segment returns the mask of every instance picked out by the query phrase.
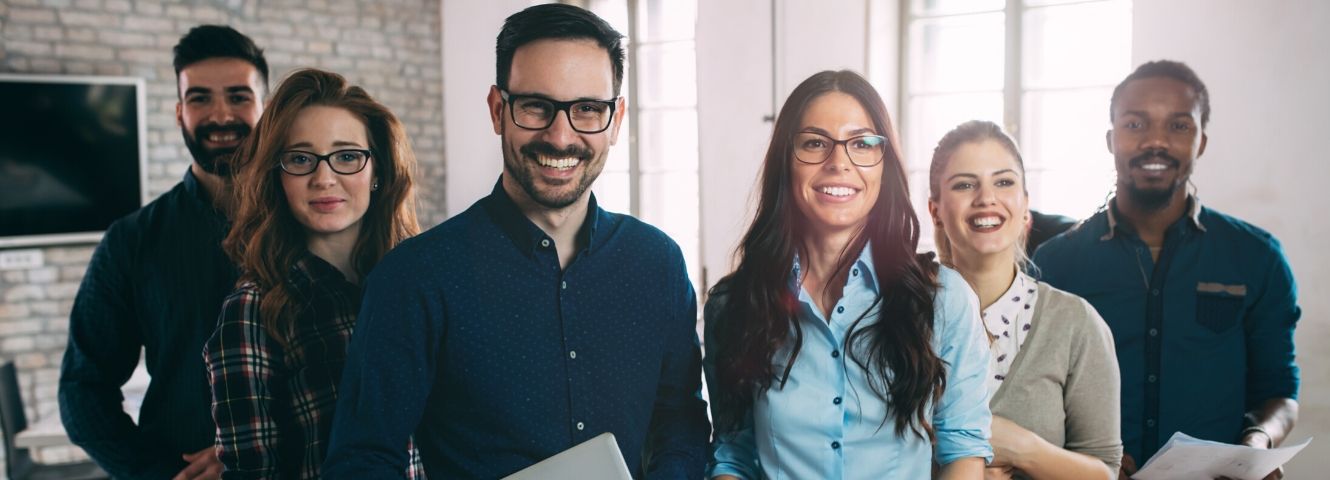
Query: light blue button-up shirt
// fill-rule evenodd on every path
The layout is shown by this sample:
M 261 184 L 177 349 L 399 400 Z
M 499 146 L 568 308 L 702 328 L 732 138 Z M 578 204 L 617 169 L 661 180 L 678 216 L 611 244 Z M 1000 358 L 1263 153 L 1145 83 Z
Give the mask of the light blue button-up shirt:
M 803 346 L 783 388 L 776 384 L 758 396 L 739 432 L 717 434 L 707 472 L 708 478 L 727 474 L 746 479 L 930 479 L 932 460 L 944 465 L 964 457 L 993 457 L 988 441 L 991 421 L 985 384 L 989 355 L 978 315 L 978 299 L 959 274 L 942 266 L 939 276 L 941 287 L 936 294 L 933 348 L 947 365 L 947 387 L 939 403 L 932 406 L 937 448 L 907 429 L 904 436 L 897 436 L 885 402 L 879 399 L 867 383 L 867 372 L 842 352 L 851 325 L 870 307 L 879 292 L 869 246 L 865 248 L 851 270 L 841 299 L 835 304 L 828 322 L 811 298 L 799 285 L 800 271 L 797 257 L 790 287 L 798 290 L 798 319 L 804 330 Z M 708 352 L 704 365 L 708 382 L 714 385 L 714 357 Z M 706 323 L 709 328 L 720 309 L 708 304 Z M 880 319 L 873 312 L 857 328 L 865 328 Z M 708 349 L 714 344 L 710 328 L 705 332 Z M 788 358 L 788 347 L 775 358 Z

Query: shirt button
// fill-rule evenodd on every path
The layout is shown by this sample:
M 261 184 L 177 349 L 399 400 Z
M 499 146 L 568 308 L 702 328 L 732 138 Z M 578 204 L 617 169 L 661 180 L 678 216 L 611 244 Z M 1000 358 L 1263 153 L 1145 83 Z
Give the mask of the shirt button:
M 1152 328 L 1148 330 L 1148 335 L 1152 337 L 1158 336 L 1158 330 L 1154 328 Z
M 1154 419 L 1147 419 L 1146 423 L 1147 427 L 1154 427 L 1156 424 L 1156 420 Z
M 842 306 L 838 306 L 836 310 L 837 313 L 843 313 L 844 309 L 844 307 Z
M 581 431 L 584 430 L 584 426 L 585 427 L 583 422 L 578 422 L 576 425 L 577 430 Z
M 838 396 L 833 399 L 833 404 L 836 405 L 840 405 L 842 402 L 842 398 Z
M 1153 289 L 1152 288 L 1151 293 L 1154 296 L 1158 296 L 1160 293 L 1161 292 L 1157 289 Z
M 830 354 L 833 358 L 837 358 L 840 356 L 840 352 L 837 350 L 832 350 L 834 351 Z
M 569 358 L 572 359 L 576 359 L 577 355 L 575 351 L 570 351 L 569 354 Z
M 1147 375 L 1147 379 L 1149 383 L 1155 383 L 1157 380 L 1157 376 L 1153 374 Z
M 859 274 L 859 270 L 856 268 L 852 270 L 852 275 L 854 276 L 858 276 Z
M 550 243 L 551 242 L 547 239 L 542 239 L 541 242 L 541 246 L 544 247 L 549 247 Z
M 566 281 L 561 281 L 561 289 L 565 289 L 567 288 L 567 284 Z
M 835 441 L 831 442 L 831 448 L 835 449 L 839 449 L 841 446 L 841 445 L 838 441 Z

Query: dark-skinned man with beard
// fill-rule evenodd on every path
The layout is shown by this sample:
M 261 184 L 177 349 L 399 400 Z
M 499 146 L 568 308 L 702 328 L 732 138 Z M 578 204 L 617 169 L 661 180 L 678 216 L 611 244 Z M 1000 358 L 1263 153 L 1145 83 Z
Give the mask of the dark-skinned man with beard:
M 70 337 L 62 366 L 59 395 L 62 420 L 70 438 L 116 479 L 219 479 L 221 466 L 214 451 L 215 427 L 210 411 L 210 392 L 201 352 L 215 326 L 224 297 L 233 289 L 237 273 L 220 246 L 229 226 L 227 211 L 230 158 L 260 118 L 269 70 L 262 52 L 249 38 L 229 27 L 206 25 L 192 28 L 174 48 L 178 93 L 176 117 L 193 160 L 182 181 L 159 198 L 111 225 L 94 254 L 76 297 L 70 319 Z M 142 353 L 151 380 L 136 425 L 122 409 L 122 387 L 135 369 Z
M 1294 330 L 1300 315 L 1294 278 L 1277 239 L 1260 228 L 1202 205 L 1198 196 L 1188 191 L 1190 177 L 1207 144 L 1206 128 L 1210 115 L 1209 92 L 1193 70 L 1174 60 L 1145 63 L 1115 88 L 1110 104 L 1111 127 L 1106 140 L 1117 170 L 1116 193 L 1100 212 L 1043 245 L 1033 257 L 1047 283 L 1085 298 L 1100 312 L 1114 335 L 1122 382 L 1122 433 L 1125 452 L 1121 475 L 1129 475 L 1160 449 L 1176 431 L 1203 439 L 1270 449 L 1284 441 L 1297 419 L 1299 371 L 1295 362 Z
M 409 458 L 402 446 L 413 433 L 429 478 L 501 478 L 605 432 L 613 433 L 630 470 L 639 478 L 701 478 L 710 430 L 700 395 L 701 377 L 695 298 L 679 247 L 662 232 L 634 218 L 601 210 L 590 189 L 619 135 L 626 102 L 619 94 L 625 57 L 620 34 L 593 13 L 570 5 L 545 3 L 509 16 L 497 39 L 497 79 L 488 96 L 490 118 L 505 166 L 491 193 L 460 214 L 393 249 L 368 277 L 362 306 L 348 354 L 324 474 L 327 479 L 400 478 Z

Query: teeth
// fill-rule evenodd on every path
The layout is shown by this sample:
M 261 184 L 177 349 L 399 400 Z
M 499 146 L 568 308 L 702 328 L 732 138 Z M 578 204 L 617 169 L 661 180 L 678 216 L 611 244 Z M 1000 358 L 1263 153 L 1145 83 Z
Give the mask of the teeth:
M 977 227 L 993 227 L 999 225 L 1001 222 L 1000 218 L 995 216 L 990 216 L 988 217 L 982 217 L 976 218 L 972 220 L 972 224 Z
M 577 165 L 580 159 L 575 158 L 556 158 L 538 157 L 538 163 L 542 166 L 559 169 L 561 170 L 571 168 Z
M 845 197 L 853 194 L 857 191 L 848 187 L 841 187 L 827 186 L 820 189 L 821 192 L 828 195 L 839 197 Z
M 228 142 L 233 141 L 237 139 L 237 135 L 234 133 L 224 133 L 220 134 L 213 134 L 209 136 L 209 140 L 215 142 Z
M 1167 165 L 1159 163 L 1150 163 L 1148 164 L 1144 164 L 1141 168 L 1146 170 L 1159 171 L 1165 170 L 1167 167 Z

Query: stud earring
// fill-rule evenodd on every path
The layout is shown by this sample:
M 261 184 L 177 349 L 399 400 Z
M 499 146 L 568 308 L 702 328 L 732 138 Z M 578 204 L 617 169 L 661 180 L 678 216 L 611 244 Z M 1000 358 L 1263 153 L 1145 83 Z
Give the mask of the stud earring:
M 377 191 L 377 190 L 379 187 L 377 180 L 373 182 L 372 181 L 371 190 L 372 191 Z

